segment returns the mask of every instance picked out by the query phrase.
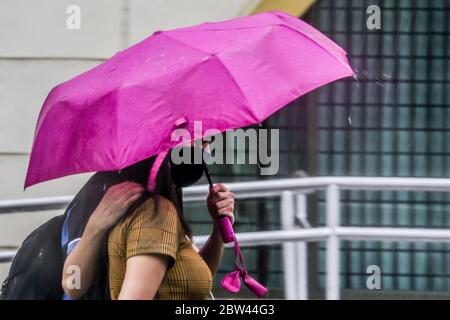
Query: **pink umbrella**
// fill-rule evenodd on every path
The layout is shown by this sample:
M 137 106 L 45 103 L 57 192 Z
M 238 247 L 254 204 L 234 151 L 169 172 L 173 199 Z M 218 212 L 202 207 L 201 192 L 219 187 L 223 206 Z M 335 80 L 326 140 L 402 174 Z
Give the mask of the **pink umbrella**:
M 154 163 L 149 181 L 149 190 L 153 188 L 158 165 L 167 152 L 178 143 L 170 138 L 173 130 L 180 127 L 187 129 L 194 136 L 194 121 L 202 121 L 202 135 L 211 128 L 221 131 L 260 123 L 273 113 L 293 100 L 312 90 L 338 79 L 355 75 L 348 63 L 345 51 L 321 33 L 296 17 L 279 12 L 268 12 L 260 14 L 216 23 L 204 23 L 197 26 L 166 31 L 159 31 L 137 44 L 116 54 L 105 62 L 86 72 L 53 88 L 44 103 L 38 120 L 25 183 L 25 187 L 44 181 L 73 174 L 86 172 L 118 170 L 157 154 L 159 160 Z
M 39 116 L 25 183 L 25 187 L 47 180 L 78 173 L 100 171 L 118 170 L 156 154 L 164 152 L 175 146 L 176 142 L 171 140 L 171 132 L 178 126 L 183 126 L 193 134 L 193 122 L 201 119 L 203 132 L 211 128 L 224 130 L 260 123 L 273 113 L 293 100 L 312 90 L 335 80 L 353 75 L 344 50 L 314 28 L 297 18 L 280 12 L 270 12 L 216 23 L 205 23 L 197 26 L 155 33 L 138 44 L 116 54 L 110 59 L 90 70 L 53 88 L 46 99 Z

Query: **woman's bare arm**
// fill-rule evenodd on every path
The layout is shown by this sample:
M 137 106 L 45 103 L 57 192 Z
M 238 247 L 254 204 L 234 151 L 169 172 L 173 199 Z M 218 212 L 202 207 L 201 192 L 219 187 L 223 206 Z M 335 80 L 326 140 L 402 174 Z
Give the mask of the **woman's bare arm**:
M 87 293 L 93 281 L 98 267 L 100 251 L 104 240 L 110 228 L 116 224 L 124 214 L 131 204 L 139 198 L 144 190 L 141 185 L 131 182 L 124 182 L 113 186 L 108 189 L 97 207 L 90 217 L 84 232 L 79 242 L 66 259 L 63 271 L 62 286 L 65 293 L 71 298 L 76 299 Z M 76 276 L 80 277 L 79 281 L 73 281 Z
M 224 244 L 220 234 L 219 230 L 215 221 L 214 222 L 214 226 L 212 231 L 210 235 L 205 243 L 202 247 L 199 253 L 207 264 L 213 276 L 217 271 L 220 265 L 224 249 Z
M 62 282 L 62 286 L 66 294 L 73 299 L 77 299 L 87 293 L 93 280 L 97 270 L 99 262 L 99 255 L 105 235 L 103 232 L 86 229 L 78 244 L 69 255 L 66 260 L 64 266 L 64 270 Z M 73 277 L 80 276 L 78 287 L 78 281 L 74 281 Z
M 213 220 L 213 229 L 208 239 L 199 252 L 199 253 L 207 264 L 213 276 L 219 268 L 223 253 L 224 246 L 217 222 L 217 218 L 222 215 L 226 215 L 231 219 L 232 225 L 234 222 L 234 194 L 228 190 L 225 186 L 219 183 L 214 186 L 210 191 L 208 196 L 207 203 L 209 212 Z
M 140 255 L 131 257 L 127 259 L 125 276 L 118 299 L 121 300 L 153 300 L 165 275 L 168 263 L 168 256 L 157 254 L 150 254 L 148 255 Z

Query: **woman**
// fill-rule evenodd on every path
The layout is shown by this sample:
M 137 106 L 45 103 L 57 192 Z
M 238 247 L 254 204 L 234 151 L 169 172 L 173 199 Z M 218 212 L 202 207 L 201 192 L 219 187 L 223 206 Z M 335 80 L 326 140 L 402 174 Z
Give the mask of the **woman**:
M 87 294 L 98 278 L 98 271 L 105 262 L 99 261 L 105 241 L 107 237 L 109 294 L 112 299 L 206 299 L 211 289 L 213 276 L 219 267 L 223 251 L 223 244 L 216 221 L 218 216 L 227 214 L 234 223 L 234 195 L 221 184 L 217 184 L 210 190 L 207 200 L 207 206 L 213 222 L 211 234 L 202 249 L 198 250 L 191 241 L 192 233 L 183 216 L 181 188 L 198 180 L 203 172 L 203 166 L 199 164 L 188 164 L 174 165 L 168 156 L 159 170 L 155 192 L 151 194 L 145 190 L 153 158 L 145 160 L 118 172 L 98 173 L 87 184 L 69 207 L 70 217 L 86 216 L 81 238 L 70 241 L 67 246 L 68 255 L 65 262 L 62 283 L 66 295 L 72 298 L 79 298 Z M 73 265 L 80 269 L 80 286 L 73 286 Z M 86 202 L 95 202 L 96 206 L 90 205 L 86 208 Z

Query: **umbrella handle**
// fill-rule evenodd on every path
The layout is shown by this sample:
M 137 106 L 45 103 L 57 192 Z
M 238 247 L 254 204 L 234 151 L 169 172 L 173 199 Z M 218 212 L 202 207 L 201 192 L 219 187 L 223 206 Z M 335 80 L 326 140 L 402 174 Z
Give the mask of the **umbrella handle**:
M 227 216 L 221 216 L 217 218 L 217 221 L 222 238 L 223 242 L 225 243 L 229 243 L 234 241 L 234 230 L 232 226 L 230 218 Z M 204 161 L 203 164 L 205 175 L 208 181 L 210 189 L 213 188 L 213 183 L 206 164 Z
M 229 243 L 234 241 L 235 235 L 234 230 L 232 226 L 230 218 L 224 215 L 217 218 L 217 223 L 224 243 Z
M 210 189 L 214 188 L 213 187 L 213 185 L 212 180 L 207 167 L 206 163 L 203 161 L 204 172 L 206 177 L 209 184 Z

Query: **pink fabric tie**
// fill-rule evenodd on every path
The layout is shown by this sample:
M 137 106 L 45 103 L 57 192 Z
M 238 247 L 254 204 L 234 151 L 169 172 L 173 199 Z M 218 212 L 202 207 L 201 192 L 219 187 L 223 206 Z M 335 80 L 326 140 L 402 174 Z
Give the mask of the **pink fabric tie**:
M 147 185 L 147 189 L 152 192 L 154 192 L 156 185 L 156 180 L 158 172 L 161 165 L 166 156 L 171 149 L 167 148 L 166 150 L 159 153 L 156 157 L 150 171 L 148 180 Z M 172 131 L 184 125 L 188 122 L 186 118 L 184 116 L 180 116 L 174 123 L 172 127 Z M 169 147 L 168 143 L 166 147 Z
M 249 275 L 247 270 L 244 266 L 243 260 L 243 256 L 241 251 L 236 237 L 234 237 L 235 259 L 234 263 L 235 271 L 233 271 L 224 276 L 221 281 L 221 284 L 224 289 L 231 293 L 236 293 L 240 291 L 241 283 L 239 277 L 241 277 L 244 283 L 249 289 L 252 292 L 258 297 L 260 298 L 266 295 L 269 290 Z

